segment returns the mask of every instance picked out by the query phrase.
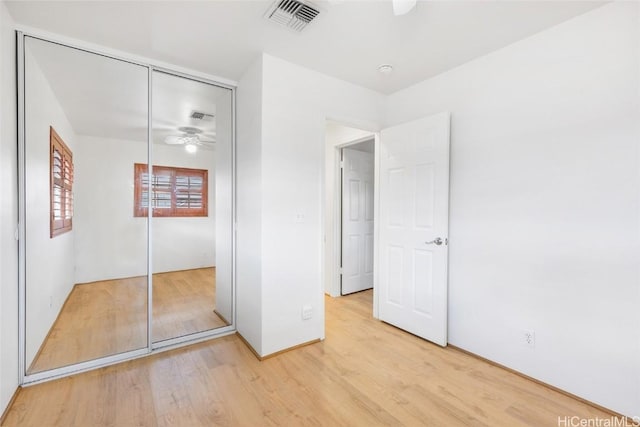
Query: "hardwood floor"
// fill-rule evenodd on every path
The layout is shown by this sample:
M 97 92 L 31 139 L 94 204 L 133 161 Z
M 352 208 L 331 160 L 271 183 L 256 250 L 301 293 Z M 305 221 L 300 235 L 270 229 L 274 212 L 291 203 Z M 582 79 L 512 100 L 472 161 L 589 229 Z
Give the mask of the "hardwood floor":
M 147 347 L 147 277 L 139 277 L 90 283 L 75 286 L 30 368 L 29 373 L 37 372 L 126 351 Z M 215 307 L 215 268 L 206 268 L 174 272 L 154 274 L 153 311 L 153 342 L 215 328 L 227 324 L 212 311 Z
M 8 413 L 5 426 L 235 426 L 308 425 L 337 426 L 418 425 L 441 426 L 558 426 L 558 416 L 572 416 L 609 418 L 608 414 L 572 398 L 456 350 L 441 348 L 371 318 L 371 291 L 340 298 L 326 298 L 326 340 L 260 362 L 235 335 L 23 389 Z

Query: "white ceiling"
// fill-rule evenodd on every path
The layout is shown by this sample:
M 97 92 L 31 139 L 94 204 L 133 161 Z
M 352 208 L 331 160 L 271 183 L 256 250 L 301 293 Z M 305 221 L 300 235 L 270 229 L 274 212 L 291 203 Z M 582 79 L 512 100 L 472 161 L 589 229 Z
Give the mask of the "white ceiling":
M 260 52 L 265 52 L 335 77 L 384 93 L 391 93 L 507 45 L 599 6 L 602 2 L 582 1 L 420 1 L 415 9 L 407 15 L 394 17 L 390 0 L 351 1 L 347 0 L 317 1 L 323 12 L 300 35 L 266 20 L 262 17 L 272 1 L 202 1 L 196 2 L 176 0 L 165 2 L 94 1 L 48 2 L 25 1 L 7 2 L 8 9 L 18 23 L 238 81 L 244 71 Z M 384 63 L 394 64 L 394 73 L 385 77 L 377 72 L 377 67 Z

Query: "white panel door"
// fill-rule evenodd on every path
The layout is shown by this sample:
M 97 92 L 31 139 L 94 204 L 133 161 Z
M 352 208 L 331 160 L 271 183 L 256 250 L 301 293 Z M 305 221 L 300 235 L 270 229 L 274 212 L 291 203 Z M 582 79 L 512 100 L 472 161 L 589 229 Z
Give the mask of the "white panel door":
M 379 303 L 379 318 L 384 321 L 442 346 L 447 344 L 447 293 L 449 166 L 449 141 L 450 113 L 442 113 L 386 129 L 381 132 L 380 151 L 380 215 L 379 258 L 380 262 L 378 299 Z
M 374 253 L 373 240 L 374 218 L 374 154 L 347 148 L 343 148 L 342 210 L 342 271 L 341 294 L 343 295 L 373 288 L 373 261 Z

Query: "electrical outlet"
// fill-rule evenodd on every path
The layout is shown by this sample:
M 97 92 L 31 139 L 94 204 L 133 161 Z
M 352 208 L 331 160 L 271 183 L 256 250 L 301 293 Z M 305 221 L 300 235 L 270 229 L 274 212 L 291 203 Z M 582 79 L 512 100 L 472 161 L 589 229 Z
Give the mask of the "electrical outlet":
M 535 347 L 535 332 L 532 330 L 524 330 L 522 333 L 523 342 L 526 346 L 531 347 Z
M 311 305 L 304 305 L 302 308 L 302 319 L 305 320 L 311 319 L 313 316 L 313 310 Z

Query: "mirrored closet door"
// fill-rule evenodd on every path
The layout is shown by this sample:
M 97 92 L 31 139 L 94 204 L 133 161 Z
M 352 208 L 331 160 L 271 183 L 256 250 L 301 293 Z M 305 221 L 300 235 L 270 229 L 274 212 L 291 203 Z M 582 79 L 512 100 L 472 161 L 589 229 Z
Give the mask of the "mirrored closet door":
M 234 331 L 233 262 L 233 174 L 233 88 L 35 37 L 20 35 L 24 54 L 19 80 L 23 134 L 20 138 L 21 256 L 21 345 L 24 383 L 55 377 L 154 352 L 153 350 Z
M 26 36 L 24 44 L 24 117 L 25 258 L 26 340 L 25 363 L 26 373 L 30 374 L 147 347 L 147 218 L 132 216 L 134 195 L 133 164 L 147 164 L 148 70 L 141 66 Z
M 231 266 L 232 242 L 231 238 L 232 214 L 232 101 L 232 90 L 155 70 L 152 76 L 152 145 L 153 172 L 151 181 L 152 207 L 153 310 L 152 323 L 152 339 L 154 343 L 175 339 L 230 325 L 232 317 Z M 146 204 L 146 185 L 140 207 Z M 142 207 L 140 214 L 147 214 Z

